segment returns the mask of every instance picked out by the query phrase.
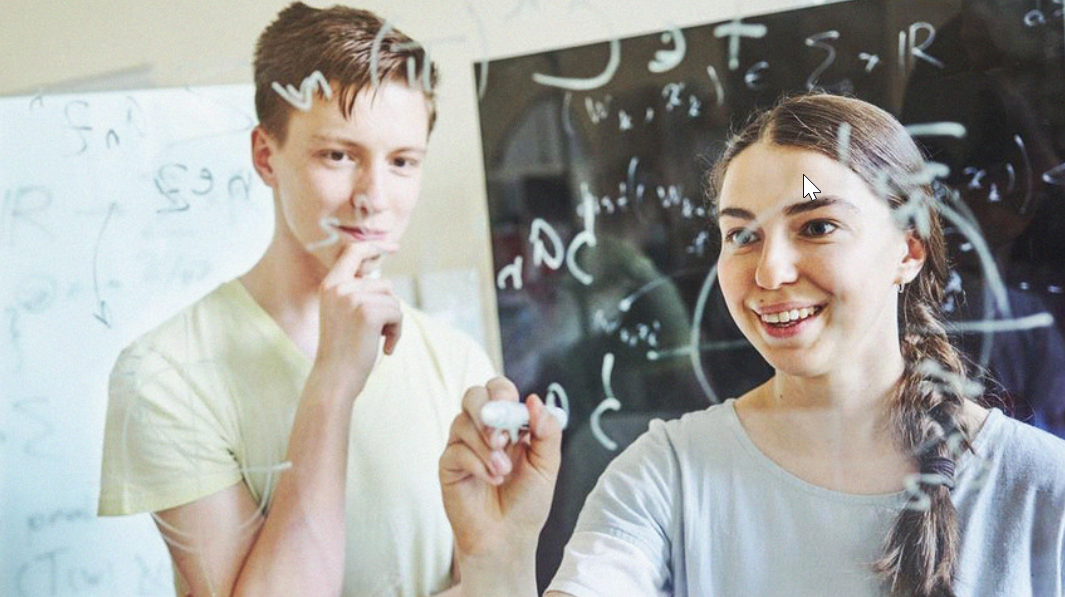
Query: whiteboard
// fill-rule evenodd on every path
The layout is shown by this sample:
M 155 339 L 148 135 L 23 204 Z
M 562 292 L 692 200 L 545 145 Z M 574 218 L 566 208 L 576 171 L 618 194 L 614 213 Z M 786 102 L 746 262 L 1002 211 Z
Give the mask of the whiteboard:
M 256 122 L 251 85 L 0 98 L 0 430 L 0 596 L 173 595 L 170 559 L 149 515 L 99 519 L 95 517 L 109 372 L 120 350 L 137 337 L 223 282 L 249 269 L 266 248 L 273 230 L 272 194 L 252 170 L 249 133 Z

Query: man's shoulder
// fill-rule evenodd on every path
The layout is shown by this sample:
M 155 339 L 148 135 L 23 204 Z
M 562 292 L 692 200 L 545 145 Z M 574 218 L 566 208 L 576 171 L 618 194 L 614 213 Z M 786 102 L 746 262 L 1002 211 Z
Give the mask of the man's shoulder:
M 404 324 L 403 335 L 412 332 L 425 344 L 434 350 L 444 350 L 451 353 L 461 350 L 482 350 L 479 344 L 467 333 L 443 317 L 430 314 L 403 301 L 402 306 L 404 318 Z
M 224 318 L 223 312 L 232 290 L 229 286 L 233 283 L 227 282 L 215 288 L 210 292 L 185 306 L 139 336 L 122 351 L 118 360 L 119 365 L 132 360 L 142 360 L 147 354 L 169 360 L 183 360 L 195 352 L 204 328 L 216 325 Z

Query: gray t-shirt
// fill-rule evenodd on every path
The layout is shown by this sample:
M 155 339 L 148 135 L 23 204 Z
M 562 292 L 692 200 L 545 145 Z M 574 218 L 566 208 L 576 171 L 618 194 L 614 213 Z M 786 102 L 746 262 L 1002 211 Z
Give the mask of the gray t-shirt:
M 587 499 L 557 575 L 549 588 L 579 596 L 623 597 L 646 595 L 761 597 L 772 595 L 880 596 L 888 594 L 869 566 L 880 557 L 890 526 L 908 498 L 905 492 L 877 495 L 854 495 L 815 486 L 789 473 L 759 451 L 746 434 L 731 400 L 670 422 L 652 421 L 649 430 L 613 461 Z M 967 453 L 960 458 L 952 498 L 958 510 L 961 535 L 960 561 L 954 589 L 959 596 L 1014 596 L 1061 597 L 1065 591 L 1065 441 L 1010 418 L 995 408 L 973 442 L 977 457 Z

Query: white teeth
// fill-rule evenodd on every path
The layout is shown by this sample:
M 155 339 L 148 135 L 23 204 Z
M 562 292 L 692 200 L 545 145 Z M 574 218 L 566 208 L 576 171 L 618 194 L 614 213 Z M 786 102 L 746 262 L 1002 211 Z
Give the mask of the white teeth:
M 817 311 L 817 307 L 807 307 L 800 309 L 794 309 L 773 314 L 761 315 L 761 319 L 768 323 L 786 323 L 803 319 L 808 317 Z

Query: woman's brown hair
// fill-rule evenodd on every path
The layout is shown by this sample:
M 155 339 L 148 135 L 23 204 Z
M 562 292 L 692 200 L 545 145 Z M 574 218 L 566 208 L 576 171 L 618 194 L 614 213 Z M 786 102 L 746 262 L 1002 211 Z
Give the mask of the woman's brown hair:
M 953 597 L 952 583 L 958 555 L 959 534 L 956 510 L 950 498 L 954 464 L 961 447 L 972 449 L 967 440 L 970 431 L 960 417 L 968 372 L 965 360 L 949 341 L 940 314 L 948 268 L 946 245 L 923 155 L 903 126 L 885 110 L 855 98 L 816 93 L 786 98 L 770 109 L 762 112 L 733 137 L 707 178 L 708 198 L 715 208 L 724 174 L 732 160 L 749 145 L 760 142 L 818 152 L 840 162 L 860 176 L 873 191 L 888 202 L 901 228 L 913 231 L 926 247 L 926 260 L 917 277 L 901 291 L 898 313 L 901 349 L 905 368 L 891 404 L 892 431 L 901 449 L 913 455 L 922 474 L 912 477 L 911 499 L 894 522 L 881 559 L 873 566 L 895 596 Z

